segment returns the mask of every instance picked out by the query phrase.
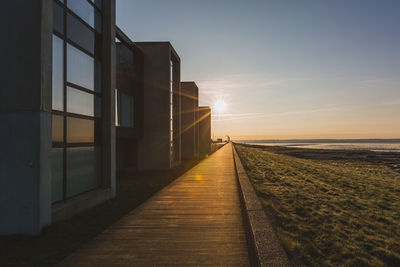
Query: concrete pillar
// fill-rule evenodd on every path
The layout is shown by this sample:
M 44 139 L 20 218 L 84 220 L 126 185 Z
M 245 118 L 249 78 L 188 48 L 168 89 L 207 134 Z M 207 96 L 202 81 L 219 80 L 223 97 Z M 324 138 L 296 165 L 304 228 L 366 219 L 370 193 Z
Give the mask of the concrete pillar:
M 181 136 L 182 142 L 182 159 L 187 160 L 192 159 L 196 157 L 197 149 L 196 144 L 197 146 L 197 132 L 196 134 L 198 124 L 197 119 L 196 113 L 198 109 L 198 88 L 195 82 L 181 82 L 181 104 L 182 112 L 181 110 L 182 130 Z
M 102 11 L 103 19 L 103 28 L 102 41 L 103 45 L 102 64 L 103 112 L 103 171 L 103 180 L 105 187 L 110 187 L 112 197 L 116 196 L 116 140 L 115 117 L 115 98 L 116 78 L 116 68 L 115 23 L 115 0 L 111 0 L 109 1 L 103 1 L 103 7 Z
M 170 93 L 170 60 L 173 59 L 176 67 L 174 91 L 174 123 L 177 126 L 174 133 L 176 145 L 173 166 L 175 166 L 180 163 L 181 155 L 181 144 L 180 131 L 181 127 L 180 110 L 180 58 L 174 50 L 169 42 L 136 42 L 136 45 L 142 50 L 144 59 L 144 92 L 143 96 L 144 102 L 143 111 L 144 115 L 143 124 L 143 138 L 140 139 L 138 145 L 138 170 L 164 170 L 170 168 Z
M 199 134 L 200 150 L 200 154 L 204 155 L 210 153 L 211 149 L 211 111 L 210 107 L 199 107 Z
M 0 229 L 0 234 L 38 234 L 43 227 L 51 223 L 51 91 L 52 77 L 51 73 L 52 55 L 52 0 L 14 0 L 4 2 L 0 12 L 1 35 L 5 38 L 0 44 L 2 55 L 0 62 L 1 83 L 0 88 Z

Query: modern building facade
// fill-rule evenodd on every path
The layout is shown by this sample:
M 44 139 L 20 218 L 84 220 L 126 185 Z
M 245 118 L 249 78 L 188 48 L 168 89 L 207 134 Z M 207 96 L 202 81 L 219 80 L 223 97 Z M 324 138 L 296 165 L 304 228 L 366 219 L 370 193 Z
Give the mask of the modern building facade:
M 181 160 L 181 100 L 180 77 L 180 58 L 172 46 L 169 42 L 136 42 L 135 44 L 140 48 L 143 53 L 144 59 L 144 110 L 143 137 L 138 143 L 138 170 L 160 170 L 172 168 L 180 164 Z
M 38 234 L 43 227 L 57 221 L 68 218 L 115 196 L 116 192 L 116 172 L 136 170 L 165 170 L 178 166 L 183 159 L 192 159 L 200 154 L 208 154 L 210 150 L 211 131 L 210 108 L 204 107 L 198 108 L 198 88 L 194 82 L 180 82 L 180 58 L 169 42 L 132 42 L 115 24 L 115 0 L 9 0 L 0 11 L 3 35 L 7 37 L 7 41 L 0 44 L 4 53 L 1 61 L 0 118 L 0 234 Z
M 198 111 L 198 104 L 199 100 L 198 95 L 198 88 L 195 82 L 191 81 L 186 82 L 181 82 L 181 108 L 182 130 L 182 159 L 186 160 L 190 160 L 197 157 L 199 153 L 199 134 Z
M 202 106 L 204 107 L 199 107 L 199 142 L 200 144 L 199 149 L 200 155 L 206 155 L 210 153 L 211 149 L 211 109 L 210 107 Z
M 1 49 L 4 53 L 1 63 L 2 83 L 0 94 L 1 146 L 0 159 L 0 234 L 37 234 L 45 226 L 55 221 L 67 218 L 106 200 L 115 195 L 115 77 L 115 1 L 73 0 L 34 0 L 30 1 L 16 0 L 7 2 L 0 12 L 3 36 L 7 36 L 7 42 L 2 42 Z
M 116 60 L 117 74 L 116 82 L 117 86 L 115 91 L 116 135 L 116 161 L 117 173 L 137 170 L 138 156 L 138 142 L 143 136 L 144 108 L 144 85 L 143 54 L 141 50 L 116 26 L 116 35 L 117 39 L 116 48 Z

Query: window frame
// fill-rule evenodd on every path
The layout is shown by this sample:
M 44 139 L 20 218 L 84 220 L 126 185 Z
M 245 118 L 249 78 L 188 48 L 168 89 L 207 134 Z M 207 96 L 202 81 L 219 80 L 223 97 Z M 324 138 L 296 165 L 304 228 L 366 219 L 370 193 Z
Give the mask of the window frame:
M 59 0 L 53 0 L 53 5 L 57 4 L 63 8 L 63 33 L 58 32 L 53 26 L 52 34 L 61 39 L 63 43 L 63 111 L 52 109 L 52 115 L 62 116 L 63 120 L 63 142 L 52 142 L 52 148 L 63 148 L 63 162 L 63 194 L 61 200 L 52 201 L 52 204 L 63 202 L 80 195 L 102 187 L 104 184 L 102 177 L 102 173 L 100 171 L 100 179 L 101 183 L 98 187 L 67 197 L 67 148 L 84 147 L 100 147 L 100 159 L 102 159 L 102 126 L 103 122 L 102 118 L 104 113 L 103 106 L 103 85 L 100 83 L 100 92 L 83 87 L 67 81 L 67 48 L 68 44 L 91 57 L 94 61 L 100 63 L 100 78 L 101 80 L 103 66 L 101 60 L 101 51 L 97 51 L 97 53 L 95 48 L 93 54 L 72 40 L 68 38 L 67 30 L 67 18 L 68 14 L 72 16 L 94 33 L 96 38 L 102 39 L 102 35 L 98 32 L 71 10 L 67 6 L 68 0 L 61 1 Z M 96 113 L 91 116 L 67 112 L 67 87 L 70 87 L 79 91 L 93 95 L 94 98 L 98 97 L 101 104 L 99 117 L 96 117 Z M 94 120 L 94 142 L 67 143 L 67 122 L 69 117 L 74 118 L 90 120 Z M 103 15 L 100 8 L 97 7 L 94 3 L 89 0 L 80 0 L 82 1 L 86 1 L 95 8 L 95 12 L 98 12 L 101 20 L 101 31 L 103 28 Z M 96 125 L 98 125 L 99 131 L 96 131 Z

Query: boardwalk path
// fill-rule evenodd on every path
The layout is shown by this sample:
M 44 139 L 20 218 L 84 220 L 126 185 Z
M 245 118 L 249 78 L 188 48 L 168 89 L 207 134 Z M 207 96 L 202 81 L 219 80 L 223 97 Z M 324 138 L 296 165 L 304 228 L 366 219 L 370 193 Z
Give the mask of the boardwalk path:
M 232 144 L 227 144 L 208 158 L 180 177 L 170 185 L 119 221 L 86 245 L 66 259 L 60 266 L 90 266 L 94 265 L 111 266 L 119 265 L 134 266 L 187 266 L 191 265 L 248 266 L 249 264 L 245 232 L 242 221 L 241 210 L 232 152 Z

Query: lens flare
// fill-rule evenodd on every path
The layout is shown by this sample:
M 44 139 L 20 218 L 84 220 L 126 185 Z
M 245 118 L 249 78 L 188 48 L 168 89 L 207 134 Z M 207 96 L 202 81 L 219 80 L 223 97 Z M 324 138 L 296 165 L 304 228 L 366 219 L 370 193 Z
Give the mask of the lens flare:
M 216 101 L 213 107 L 213 110 L 218 114 L 224 113 L 226 110 L 226 103 L 221 99 L 220 99 Z

